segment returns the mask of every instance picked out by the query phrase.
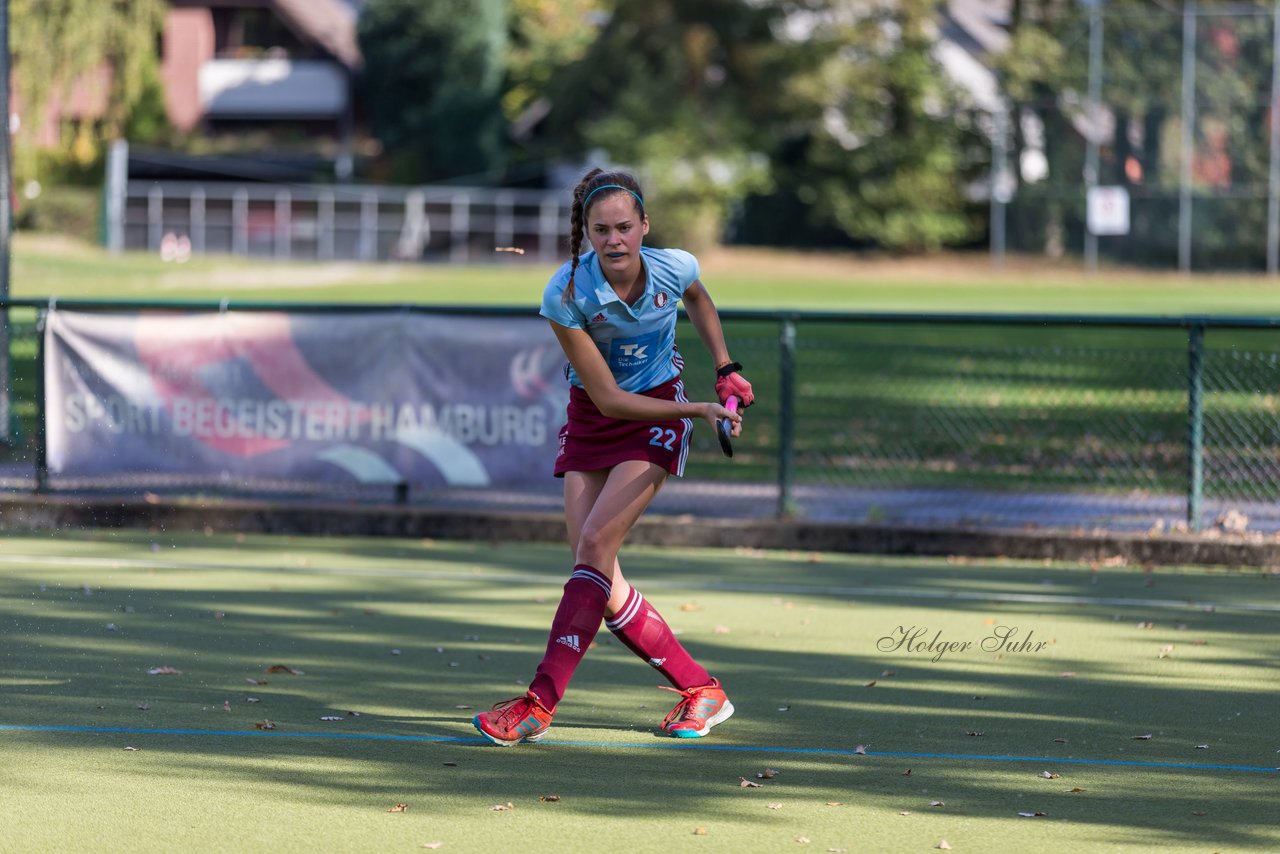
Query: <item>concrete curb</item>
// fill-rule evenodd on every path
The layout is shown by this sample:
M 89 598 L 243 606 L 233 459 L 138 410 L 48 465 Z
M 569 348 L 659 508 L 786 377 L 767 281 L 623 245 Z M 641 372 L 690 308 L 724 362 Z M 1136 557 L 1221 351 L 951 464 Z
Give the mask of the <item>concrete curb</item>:
M 720 519 L 650 514 L 642 518 L 628 541 L 634 545 L 846 552 L 874 554 L 1073 561 L 1118 561 L 1138 565 L 1216 565 L 1250 567 L 1280 567 L 1280 537 L 1223 533 L 1147 535 L 1097 531 L 951 529 L 766 519 Z M 0 531 L 124 528 L 176 532 L 256 533 L 423 538 L 500 542 L 562 542 L 565 534 L 561 514 L 436 509 L 397 505 L 282 503 L 260 500 L 145 500 L 132 498 L 49 495 L 0 495 Z

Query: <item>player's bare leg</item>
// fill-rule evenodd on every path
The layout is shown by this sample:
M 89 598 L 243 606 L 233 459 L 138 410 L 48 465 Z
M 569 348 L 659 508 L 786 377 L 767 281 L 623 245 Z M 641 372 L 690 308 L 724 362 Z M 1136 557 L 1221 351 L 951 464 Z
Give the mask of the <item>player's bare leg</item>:
M 622 608 L 630 594 L 630 588 L 622 574 L 617 556 L 625 537 L 658 493 L 667 476 L 665 469 L 646 461 L 626 461 L 608 470 L 565 473 L 565 511 L 569 542 L 576 563 L 592 566 L 612 580 L 612 592 L 605 613 L 612 615 Z

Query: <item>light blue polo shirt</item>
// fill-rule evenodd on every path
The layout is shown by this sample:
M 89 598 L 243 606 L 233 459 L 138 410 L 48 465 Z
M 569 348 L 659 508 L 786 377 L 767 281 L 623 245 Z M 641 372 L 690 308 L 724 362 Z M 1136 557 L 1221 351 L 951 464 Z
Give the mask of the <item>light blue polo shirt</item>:
M 594 250 L 582 256 L 574 277 L 574 298 L 567 303 L 562 300 L 572 263 L 567 262 L 553 275 L 545 288 L 540 315 L 567 328 L 585 329 L 594 341 L 612 372 L 619 387 L 628 392 L 641 392 L 658 386 L 678 376 L 684 364 L 675 347 L 677 302 L 699 276 L 698 262 L 693 255 L 683 250 L 640 247 L 646 276 L 644 293 L 631 305 L 624 303 L 605 279 Z M 574 385 L 582 385 L 575 371 L 570 368 L 569 381 Z

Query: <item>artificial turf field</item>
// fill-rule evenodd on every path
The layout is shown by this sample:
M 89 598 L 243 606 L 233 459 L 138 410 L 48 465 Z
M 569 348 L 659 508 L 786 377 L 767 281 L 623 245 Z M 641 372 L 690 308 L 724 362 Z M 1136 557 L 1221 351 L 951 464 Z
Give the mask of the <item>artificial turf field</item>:
M 484 742 L 469 724 L 475 712 L 522 691 L 539 658 L 568 564 L 563 546 L 82 531 L 0 538 L 0 851 L 61 851 L 655 851 L 1260 851 L 1280 849 L 1276 810 L 1280 738 L 1275 662 L 1280 658 L 1280 577 L 1270 571 L 906 559 L 847 555 L 635 549 L 624 552 L 624 569 L 729 692 L 738 713 L 704 740 L 662 738 L 655 728 L 676 697 L 654 688 L 660 677 L 602 631 L 542 744 L 503 749 Z

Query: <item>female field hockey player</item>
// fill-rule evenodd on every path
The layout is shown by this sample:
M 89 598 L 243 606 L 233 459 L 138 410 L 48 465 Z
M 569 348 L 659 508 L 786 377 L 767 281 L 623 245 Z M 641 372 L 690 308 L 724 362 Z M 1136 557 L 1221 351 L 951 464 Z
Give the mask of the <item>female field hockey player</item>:
M 657 610 L 622 575 L 617 556 L 624 539 L 671 474 L 682 476 L 695 417 L 715 427 L 717 419 L 730 418 L 733 437 L 741 433 L 741 416 L 723 405 L 734 396 L 744 408 L 754 401 L 751 387 L 729 355 L 717 311 L 699 276 L 697 260 L 686 251 L 642 246 L 649 224 L 641 188 L 631 174 L 594 169 L 574 189 L 571 218 L 571 258 L 552 277 L 544 292 L 541 314 L 547 318 L 569 362 L 570 400 L 553 473 L 564 480 L 564 503 L 568 537 L 575 564 L 552 622 L 546 651 L 527 692 L 474 717 L 473 724 L 488 739 L 505 747 L 544 737 L 575 670 L 603 621 L 624 645 L 661 672 L 681 699 L 660 726 L 673 737 L 702 737 L 735 711 L 720 683 L 688 654 Z M 688 402 L 680 375 L 684 362 L 675 345 L 676 302 L 680 301 L 716 365 L 718 403 Z M 579 258 L 584 229 L 592 249 Z

